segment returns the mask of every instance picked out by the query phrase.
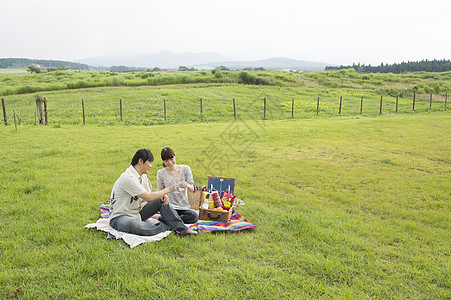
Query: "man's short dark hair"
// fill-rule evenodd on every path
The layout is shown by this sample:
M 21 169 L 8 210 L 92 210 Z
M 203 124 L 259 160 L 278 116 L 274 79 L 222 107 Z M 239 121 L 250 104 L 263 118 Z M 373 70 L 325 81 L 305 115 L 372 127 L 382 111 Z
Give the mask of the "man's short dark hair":
M 135 154 L 132 160 L 131 165 L 134 166 L 138 164 L 140 158 L 144 162 L 146 162 L 148 159 L 151 163 L 152 162 L 154 161 L 154 157 L 150 150 L 144 148 L 139 150 L 135 153 Z

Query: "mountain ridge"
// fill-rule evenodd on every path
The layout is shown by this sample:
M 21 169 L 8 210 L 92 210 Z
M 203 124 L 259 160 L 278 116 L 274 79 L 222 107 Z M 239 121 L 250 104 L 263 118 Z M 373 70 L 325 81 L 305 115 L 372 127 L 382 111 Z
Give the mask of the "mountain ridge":
M 208 63 L 215 61 L 227 60 L 227 59 L 212 52 L 192 53 L 190 52 L 176 53 L 166 50 L 151 54 L 124 55 L 114 56 L 103 56 L 80 59 L 76 60 L 89 65 L 96 66 L 108 67 L 122 65 L 129 67 L 148 68 L 152 68 L 156 67 L 163 68 L 178 68 L 179 66 L 183 66 Z
M 236 61 L 227 59 L 211 52 L 194 53 L 190 52 L 178 53 L 174 53 L 167 50 L 151 54 L 112 56 L 104 56 L 81 59 L 75 61 L 83 63 L 93 66 L 109 67 L 116 66 L 122 66 L 142 68 L 159 68 L 178 69 L 179 66 L 183 66 L 198 69 L 204 69 L 208 70 L 213 69 L 219 66 L 224 66 L 230 69 L 237 70 L 247 68 L 261 68 L 277 70 L 298 70 L 302 71 L 315 70 L 324 70 L 326 66 L 333 66 L 334 64 L 319 62 L 299 60 L 283 57 L 275 57 L 258 60 L 247 60 Z

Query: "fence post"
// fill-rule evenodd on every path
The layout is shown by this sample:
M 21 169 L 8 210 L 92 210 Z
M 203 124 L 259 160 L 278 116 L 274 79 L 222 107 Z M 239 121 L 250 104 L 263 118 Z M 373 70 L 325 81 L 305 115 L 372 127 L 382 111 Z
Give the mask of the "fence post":
M 122 123 L 123 121 L 123 112 L 122 99 L 120 99 L 120 117 Z
M 432 92 L 430 95 L 430 109 L 432 106 Z
M 414 92 L 413 97 L 413 102 L 412 111 L 415 111 L 415 95 L 416 95 Z
M 447 93 L 446 91 L 445 102 L 445 109 L 447 105 L 447 103 L 448 91 Z
M 48 125 L 48 114 L 47 105 L 47 101 L 45 97 L 44 100 L 44 113 L 45 121 L 45 125 Z
M 234 114 L 234 118 L 236 121 L 237 117 L 236 106 L 236 102 L 235 98 L 233 98 L 233 102 Z
M 82 105 L 83 119 L 83 125 L 85 125 L 85 110 L 84 101 L 82 98 Z
M 15 112 L 13 109 L 14 122 L 15 126 L 15 130 L 17 131 L 17 127 L 16 116 Z
M 44 122 L 43 121 L 43 115 L 41 102 L 42 104 L 43 100 L 40 96 L 41 95 L 36 95 L 35 101 L 36 100 L 37 115 L 39 122 L 39 123 L 41 126 Z
M 2 104 L 3 114 L 4 122 L 5 126 L 9 125 L 7 123 L 7 116 L 6 111 L 5 102 L 3 98 L 1 98 Z M 446 105 L 445 106 L 446 108 Z
M 201 118 L 201 122 L 203 122 L 203 100 L 204 99 L 200 98 L 200 108 Z
M 380 114 L 382 114 L 382 109 L 383 101 L 383 97 L 381 94 L 380 107 Z
M 167 120 L 167 108 L 166 99 L 164 99 L 164 118 L 166 122 Z
M 341 115 L 342 105 L 342 96 L 340 96 L 339 112 L 339 115 Z
M 316 110 L 318 116 L 319 112 L 319 107 L 320 97 L 318 97 L 317 104 L 317 112 Z
M 361 100 L 360 111 L 360 115 L 362 115 L 363 109 L 363 96 L 361 96 Z
M 292 118 L 294 118 L 294 96 L 292 99 Z
M 396 96 L 396 114 L 398 111 L 398 96 Z
M 266 96 L 264 99 L 264 119 L 266 119 Z

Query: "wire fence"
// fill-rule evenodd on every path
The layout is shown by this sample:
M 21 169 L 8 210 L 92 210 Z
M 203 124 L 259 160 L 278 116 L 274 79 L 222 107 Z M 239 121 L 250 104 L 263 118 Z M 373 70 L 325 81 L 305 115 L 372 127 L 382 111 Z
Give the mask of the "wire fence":
M 413 97 L 367 96 L 352 95 L 340 96 L 336 94 L 313 97 L 309 95 L 297 95 L 288 99 L 272 95 L 266 96 L 261 92 L 253 97 L 242 98 L 220 95 L 208 95 L 204 98 L 191 97 L 176 99 L 167 98 L 115 99 L 81 99 L 77 101 L 56 101 L 45 103 L 46 124 L 58 125 L 111 125 L 115 124 L 146 125 L 203 122 L 210 122 L 253 119 L 262 120 L 297 119 L 317 117 L 350 116 L 372 116 L 403 113 L 411 113 L 445 111 L 449 111 L 448 94 L 414 94 Z M 15 105 L 13 114 L 7 115 L 8 99 L 2 98 L 4 125 L 10 126 L 35 125 L 41 124 L 39 117 L 39 108 L 30 101 L 25 105 Z

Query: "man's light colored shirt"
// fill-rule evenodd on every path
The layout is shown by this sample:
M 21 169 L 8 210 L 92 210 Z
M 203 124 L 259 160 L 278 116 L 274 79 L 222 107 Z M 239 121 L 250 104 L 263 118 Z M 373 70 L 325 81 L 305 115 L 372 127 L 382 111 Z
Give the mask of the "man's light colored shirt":
M 138 173 L 134 167 L 130 165 L 121 175 L 115 183 L 112 190 L 110 200 L 110 220 L 121 215 L 128 215 L 134 217 L 141 218 L 139 213 L 143 200 L 136 195 L 151 191 L 151 185 L 145 173 L 140 177 Z

